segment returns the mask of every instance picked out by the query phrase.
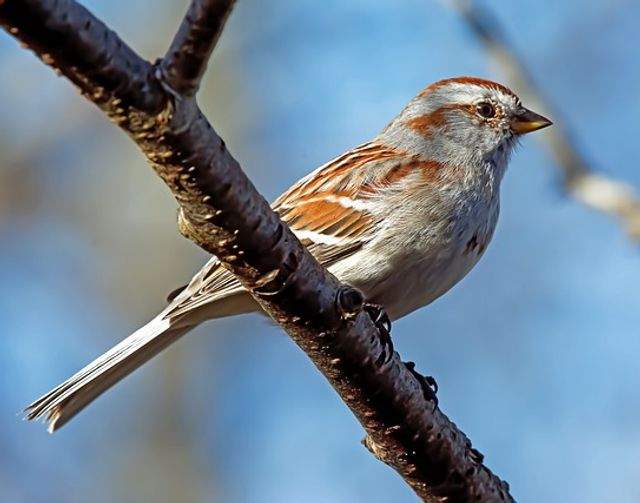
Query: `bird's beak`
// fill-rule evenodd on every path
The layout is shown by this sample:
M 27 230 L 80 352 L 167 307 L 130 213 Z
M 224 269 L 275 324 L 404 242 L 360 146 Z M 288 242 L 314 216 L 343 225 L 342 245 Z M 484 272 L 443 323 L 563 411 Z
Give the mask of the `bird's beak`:
M 526 134 L 549 126 L 553 124 L 550 120 L 532 111 L 525 108 L 522 108 L 513 118 L 511 122 L 511 129 L 518 134 Z

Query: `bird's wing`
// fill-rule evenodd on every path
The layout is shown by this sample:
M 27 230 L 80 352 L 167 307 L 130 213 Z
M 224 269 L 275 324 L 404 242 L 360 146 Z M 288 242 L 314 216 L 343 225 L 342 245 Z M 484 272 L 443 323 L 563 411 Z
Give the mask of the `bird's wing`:
M 300 180 L 274 202 L 273 208 L 320 263 L 327 267 L 356 252 L 372 238 L 379 220 L 369 209 L 371 197 L 380 188 L 392 185 L 406 175 L 411 164 L 397 151 L 375 143 L 367 143 L 329 162 Z M 214 301 L 245 291 L 240 282 L 213 257 L 193 278 L 187 286 L 172 293 L 173 308 L 168 309 L 168 316 L 175 317 Z

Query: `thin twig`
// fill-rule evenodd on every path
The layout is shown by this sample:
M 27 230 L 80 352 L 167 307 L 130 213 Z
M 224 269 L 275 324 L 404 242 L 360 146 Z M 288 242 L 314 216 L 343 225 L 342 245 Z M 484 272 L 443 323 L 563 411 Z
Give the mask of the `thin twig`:
M 221 3 L 215 0 L 195 2 L 189 12 L 207 12 L 206 29 L 191 29 L 188 14 L 172 47 L 197 46 L 196 56 L 177 62 L 170 73 L 162 61 L 152 65 L 138 56 L 99 20 L 71 0 L 0 0 L 0 26 L 31 48 L 45 62 L 79 85 L 85 96 L 101 108 L 140 147 L 180 204 L 179 228 L 184 235 L 220 258 L 224 266 L 233 272 L 269 315 L 276 320 L 308 355 L 360 421 L 368 434 L 367 445 L 377 457 L 395 469 L 425 502 L 512 501 L 507 485 L 482 464 L 482 456 L 472 447 L 469 439 L 430 401 L 412 365 L 405 365 L 396 352 L 390 352 L 368 314 L 362 308 L 363 300 L 359 292 L 341 284 L 316 261 L 258 193 L 197 106 L 193 92 L 231 6 L 215 10 Z
M 474 34 L 504 71 L 507 80 L 520 95 L 537 110 L 553 119 L 554 127 L 548 129 L 540 136 L 548 147 L 562 173 L 562 187 L 568 194 L 588 207 L 615 217 L 634 241 L 640 241 L 640 197 L 637 192 L 631 185 L 615 180 L 600 173 L 592 166 L 573 139 L 559 111 L 554 109 L 534 79 L 508 39 L 499 21 L 490 9 L 482 3 L 471 0 L 440 0 L 443 4 L 457 11 Z

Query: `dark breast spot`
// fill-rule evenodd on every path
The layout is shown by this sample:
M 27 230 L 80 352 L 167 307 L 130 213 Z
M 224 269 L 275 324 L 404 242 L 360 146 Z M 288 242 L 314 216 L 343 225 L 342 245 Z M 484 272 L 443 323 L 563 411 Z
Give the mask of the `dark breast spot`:
M 482 237 L 479 237 L 478 233 L 475 233 L 472 237 L 467 243 L 465 247 L 464 254 L 467 255 L 473 252 L 477 253 L 479 255 L 483 253 L 486 247 L 486 243 Z

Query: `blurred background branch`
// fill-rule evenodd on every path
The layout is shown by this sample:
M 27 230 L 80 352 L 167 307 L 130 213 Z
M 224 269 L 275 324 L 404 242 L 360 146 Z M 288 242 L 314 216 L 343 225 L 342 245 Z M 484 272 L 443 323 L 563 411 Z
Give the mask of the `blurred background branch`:
M 498 18 L 485 3 L 474 0 L 439 0 L 446 6 L 458 12 L 475 37 L 482 43 L 491 57 L 497 62 L 504 72 L 507 81 L 525 102 L 554 121 L 554 127 L 548 129 L 538 136 L 543 140 L 556 161 L 556 165 L 561 172 L 561 183 L 565 192 L 588 207 L 615 217 L 634 241 L 640 241 L 640 197 L 635 189 L 630 185 L 602 174 L 589 161 L 576 143 L 560 111 L 555 108 L 530 73 L 525 63 L 510 42 Z

